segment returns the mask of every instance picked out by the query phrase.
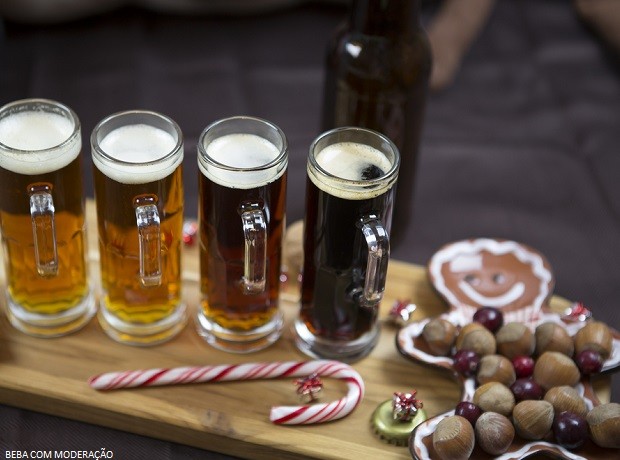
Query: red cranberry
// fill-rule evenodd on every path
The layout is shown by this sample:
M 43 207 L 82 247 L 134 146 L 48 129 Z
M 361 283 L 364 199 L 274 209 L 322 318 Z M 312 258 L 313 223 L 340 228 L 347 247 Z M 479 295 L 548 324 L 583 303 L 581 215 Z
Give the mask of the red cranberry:
M 459 415 L 463 417 L 469 421 L 473 427 L 475 425 L 477 420 L 482 413 L 482 409 L 478 406 L 471 402 L 462 401 L 457 404 L 455 411 L 455 415 Z
M 516 403 L 524 400 L 539 400 L 543 398 L 544 392 L 543 388 L 536 382 L 531 378 L 519 378 L 509 387 L 515 397 Z
M 515 372 L 517 378 L 530 377 L 533 373 L 535 361 L 531 356 L 520 355 L 513 358 L 512 362 Z
M 502 312 L 496 308 L 492 307 L 481 307 L 475 312 L 473 316 L 473 320 L 481 324 L 493 333 L 497 332 L 504 322 Z
M 480 361 L 480 358 L 478 354 L 472 350 L 463 349 L 456 352 L 453 357 L 454 362 L 453 365 L 455 370 L 466 377 L 471 377 L 475 375 Z
M 570 449 L 576 449 L 582 446 L 588 438 L 588 425 L 586 420 L 581 416 L 575 413 L 564 411 L 556 415 L 552 427 L 556 442 L 563 447 Z
M 602 368 L 603 362 L 601 355 L 597 352 L 593 350 L 586 349 L 577 354 L 575 358 L 576 363 L 582 374 L 587 375 L 594 374 L 600 372 Z

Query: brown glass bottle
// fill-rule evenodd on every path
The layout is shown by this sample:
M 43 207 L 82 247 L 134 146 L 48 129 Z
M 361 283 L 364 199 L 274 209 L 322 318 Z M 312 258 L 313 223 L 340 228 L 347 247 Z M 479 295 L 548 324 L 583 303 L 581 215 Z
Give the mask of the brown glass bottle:
M 420 23 L 420 0 L 353 0 L 348 19 L 337 29 L 327 48 L 322 121 L 323 130 L 344 126 L 360 126 L 378 131 L 388 136 L 397 146 L 401 154 L 401 164 L 398 182 L 391 235 L 393 245 L 400 242 L 411 219 L 416 170 L 417 157 L 424 114 L 431 63 L 431 54 L 426 34 Z

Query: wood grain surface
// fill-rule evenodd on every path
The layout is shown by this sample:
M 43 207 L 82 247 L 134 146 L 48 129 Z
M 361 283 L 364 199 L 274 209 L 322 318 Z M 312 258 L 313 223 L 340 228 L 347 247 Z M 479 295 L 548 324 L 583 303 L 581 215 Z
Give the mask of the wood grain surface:
M 88 376 L 105 372 L 132 369 L 274 361 L 307 360 L 293 345 L 290 325 L 297 312 L 295 286 L 288 286 L 282 297 L 282 308 L 288 321 L 283 337 L 269 349 L 249 355 L 233 355 L 210 348 L 196 333 L 192 318 L 180 335 L 170 342 L 151 348 L 136 348 L 114 342 L 105 335 L 95 319 L 80 331 L 69 336 L 55 339 L 32 338 L 13 329 L 4 315 L 0 320 L 0 402 L 11 405 L 247 458 L 260 459 L 408 459 L 410 455 L 407 448 L 388 445 L 373 434 L 370 424 L 371 414 L 380 403 L 391 398 L 393 392 L 416 389 L 429 417 L 452 409 L 460 397 L 459 386 L 447 372 L 417 364 L 399 354 L 395 345 L 396 328 L 387 321 L 387 314 L 395 299 L 409 299 L 418 306 L 414 318 L 418 319 L 439 314 L 447 309 L 428 284 L 424 268 L 391 260 L 385 297 L 381 312 L 382 332 L 378 346 L 368 357 L 353 365 L 366 382 L 366 396 L 360 405 L 353 413 L 341 420 L 321 425 L 283 427 L 269 423 L 269 410 L 272 405 L 295 405 L 300 403 L 291 379 L 197 384 L 192 385 L 97 392 L 87 385 Z M 194 312 L 198 304 L 198 254 L 195 246 L 186 249 L 184 255 L 184 297 Z M 87 203 L 91 276 L 95 283 L 98 278 L 98 266 L 93 203 Z M 341 397 L 347 391 L 343 382 L 327 379 L 321 399 L 325 401 Z M 597 386 L 601 400 L 608 400 L 607 381 L 603 379 Z M 560 308 L 566 305 L 566 300 L 555 297 L 551 305 Z M 3 276 L 0 272 L 0 284 L 4 285 Z

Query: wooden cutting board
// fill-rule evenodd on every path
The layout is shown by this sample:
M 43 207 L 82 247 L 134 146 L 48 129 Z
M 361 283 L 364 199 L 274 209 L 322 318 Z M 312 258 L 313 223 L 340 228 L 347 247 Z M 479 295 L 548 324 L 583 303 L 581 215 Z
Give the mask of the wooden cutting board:
M 275 426 L 268 421 L 271 405 L 296 405 L 300 403 L 291 379 L 197 384 L 192 385 L 97 392 L 86 384 L 89 376 L 110 371 L 147 368 L 277 361 L 307 360 L 293 345 L 290 324 L 297 311 L 295 286 L 289 286 L 282 295 L 282 308 L 288 322 L 282 338 L 269 349 L 249 355 L 234 355 L 212 349 L 196 334 L 192 319 L 178 337 L 167 343 L 151 348 L 136 348 L 115 343 L 104 334 L 95 319 L 80 331 L 69 336 L 55 339 L 36 339 L 12 329 L 4 315 L 0 319 L 0 399 L 1 403 L 247 458 L 264 459 L 360 459 L 381 458 L 385 460 L 410 458 L 407 448 L 385 444 L 374 435 L 370 426 L 371 414 L 380 403 L 391 398 L 394 391 L 417 390 L 429 417 L 450 410 L 460 399 L 460 388 L 448 373 L 412 362 L 398 353 L 395 344 L 396 329 L 387 319 L 389 309 L 396 299 L 408 299 L 417 305 L 414 319 L 438 315 L 447 309 L 428 284 L 425 268 L 391 260 L 381 316 L 382 332 L 378 346 L 368 357 L 353 365 L 366 382 L 366 396 L 360 405 L 353 413 L 341 420 L 321 425 L 301 426 Z M 184 249 L 184 296 L 193 312 L 198 304 L 198 254 L 195 246 Z M 91 272 L 93 280 L 98 280 L 98 262 L 94 205 L 87 202 Z M 347 387 L 340 381 L 326 379 L 321 399 L 326 401 L 344 396 Z M 601 401 L 609 401 L 608 380 L 602 379 L 596 384 Z M 565 300 L 554 296 L 552 306 L 560 310 L 569 303 Z M 0 271 L 0 286 L 5 279 Z

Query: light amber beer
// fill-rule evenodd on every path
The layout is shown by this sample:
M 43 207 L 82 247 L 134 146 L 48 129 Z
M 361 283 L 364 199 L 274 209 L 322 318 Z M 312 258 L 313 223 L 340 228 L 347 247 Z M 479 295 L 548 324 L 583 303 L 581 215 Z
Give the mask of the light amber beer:
M 93 131 L 92 142 L 102 289 L 99 318 L 103 328 L 113 339 L 126 343 L 140 345 L 151 345 L 170 339 L 185 325 L 185 306 L 181 298 L 181 251 L 184 202 L 182 176 L 183 144 L 181 131 L 173 121 L 153 112 L 134 111 L 113 115 L 102 121 Z
M 95 308 L 88 281 L 85 253 L 85 226 L 81 163 L 81 137 L 79 119 L 70 109 L 54 101 L 33 99 L 14 102 L 0 108 L 0 219 L 7 286 L 8 317 L 15 327 L 30 334 L 43 337 L 63 335 L 82 327 L 94 314 Z
M 323 134 L 311 146 L 307 169 L 307 179 L 303 269 L 300 316 L 295 325 L 296 343 L 301 350 L 314 357 L 352 361 L 363 357 L 373 349 L 379 337 L 378 311 L 385 285 L 390 246 L 389 239 L 399 162 L 398 150 L 387 138 L 373 131 L 356 128 L 341 128 Z
M 201 282 L 201 309 L 198 315 L 199 333 L 213 346 L 227 351 L 245 353 L 263 348 L 274 342 L 281 335 L 282 317 L 278 304 L 282 242 L 285 223 L 287 148 L 285 136 L 277 127 L 263 120 L 247 117 L 235 117 L 216 122 L 205 130 L 199 142 L 199 178 L 200 202 L 199 207 Z

